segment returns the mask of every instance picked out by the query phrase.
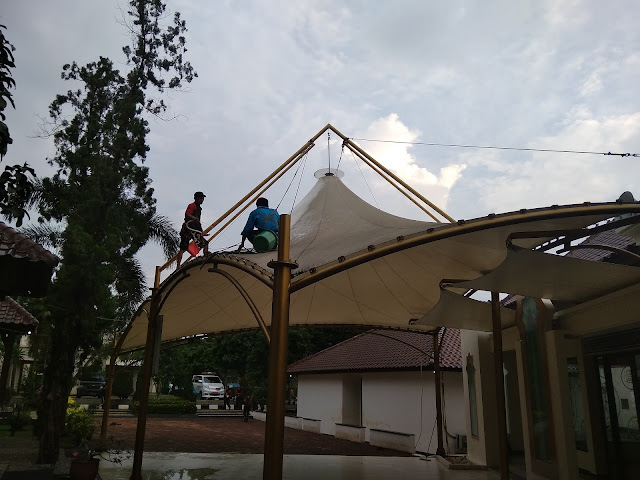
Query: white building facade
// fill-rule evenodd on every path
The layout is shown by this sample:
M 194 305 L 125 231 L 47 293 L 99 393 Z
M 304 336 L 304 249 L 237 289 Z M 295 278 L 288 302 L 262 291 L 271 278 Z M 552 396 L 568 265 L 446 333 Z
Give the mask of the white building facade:
M 371 442 L 372 431 L 389 432 L 405 438 L 407 450 L 423 453 L 435 453 L 437 447 L 436 412 L 436 393 L 434 367 L 431 361 L 432 351 L 431 335 L 413 332 L 377 331 L 382 335 L 366 333 L 300 361 L 290 366 L 289 371 L 298 375 L 297 416 L 308 421 L 319 421 L 320 433 L 344 437 L 344 427 L 360 428 L 360 441 Z M 456 453 L 464 448 L 466 430 L 463 380 L 459 357 L 459 331 L 445 335 L 443 345 L 448 347 L 442 373 L 443 435 L 445 452 Z M 406 356 L 413 349 L 400 342 L 412 336 L 422 342 L 427 349 L 421 366 L 419 355 Z M 305 373 L 305 369 L 314 370 Z

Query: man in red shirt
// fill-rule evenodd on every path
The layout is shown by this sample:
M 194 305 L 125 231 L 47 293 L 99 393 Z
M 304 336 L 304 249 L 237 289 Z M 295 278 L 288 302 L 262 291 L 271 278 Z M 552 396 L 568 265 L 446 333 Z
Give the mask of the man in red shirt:
M 204 255 L 208 255 L 208 243 L 203 239 L 202 235 L 201 216 L 202 210 L 201 206 L 206 196 L 203 192 L 197 191 L 194 195 L 194 202 L 189 204 L 185 212 L 185 218 L 180 233 L 180 249 L 177 264 L 177 268 L 181 267 L 182 257 L 185 251 L 187 251 L 190 242 L 193 241 L 198 245 L 198 247 L 203 249 Z

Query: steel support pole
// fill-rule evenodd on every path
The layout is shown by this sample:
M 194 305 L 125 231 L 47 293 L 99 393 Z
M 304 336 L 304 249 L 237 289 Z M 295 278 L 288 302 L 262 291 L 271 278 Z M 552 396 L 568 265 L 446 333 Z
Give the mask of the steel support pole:
M 278 260 L 268 263 L 274 270 L 274 280 L 271 327 L 271 339 L 269 353 L 269 372 L 264 457 L 263 480 L 282 480 L 285 403 L 286 375 L 288 344 L 288 338 L 291 270 L 297 268 L 297 264 L 289 260 L 290 234 L 290 215 L 280 215 L 278 247 Z
M 141 470 L 144 447 L 150 384 L 152 373 L 153 361 L 153 357 L 155 349 L 158 312 L 159 314 L 160 295 L 154 287 L 152 294 L 152 300 L 150 304 L 150 311 L 148 314 L 148 325 L 143 368 L 144 377 L 141 387 L 142 390 L 140 396 L 133 464 L 130 480 L 142 480 L 142 475 Z
M 438 444 L 436 454 L 442 456 L 447 456 L 444 448 L 443 429 L 442 406 L 442 391 L 441 374 L 439 358 L 440 356 L 440 347 L 439 336 L 440 328 L 433 334 L 434 350 L 434 357 L 433 362 L 435 374 L 436 404 L 436 408 L 437 438 Z
M 491 292 L 492 315 L 493 337 L 494 368 L 496 388 L 497 427 L 499 443 L 499 468 L 501 480 L 509 480 L 509 472 L 507 442 L 505 396 L 503 368 L 502 327 L 500 310 L 499 293 Z

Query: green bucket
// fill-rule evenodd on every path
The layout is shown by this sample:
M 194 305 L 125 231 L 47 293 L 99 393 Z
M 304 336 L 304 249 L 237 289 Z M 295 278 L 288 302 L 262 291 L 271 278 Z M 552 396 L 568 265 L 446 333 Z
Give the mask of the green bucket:
M 277 243 L 277 237 L 273 232 L 269 231 L 262 231 L 254 237 L 253 242 L 254 249 L 259 253 L 266 252 L 272 250 L 276 247 Z

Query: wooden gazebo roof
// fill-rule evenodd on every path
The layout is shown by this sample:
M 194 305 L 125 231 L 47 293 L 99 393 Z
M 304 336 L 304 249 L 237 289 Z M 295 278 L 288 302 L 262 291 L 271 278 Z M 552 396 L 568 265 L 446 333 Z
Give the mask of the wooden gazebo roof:
M 58 258 L 39 244 L 31 240 L 0 221 L 0 298 L 5 295 L 21 295 L 37 297 L 45 295 L 50 282 L 53 271 L 59 262 Z
M 10 297 L 6 297 L 0 301 L 0 332 L 15 333 L 25 333 L 36 328 L 40 322 L 32 315 L 20 304 Z

